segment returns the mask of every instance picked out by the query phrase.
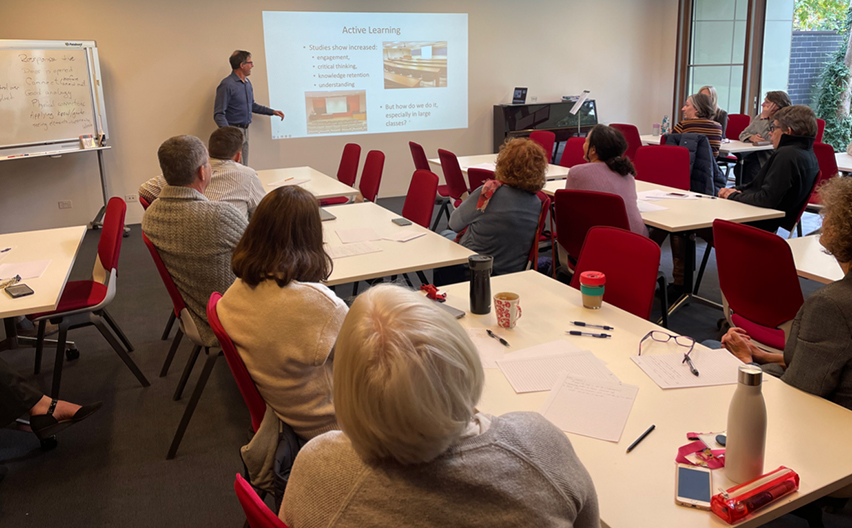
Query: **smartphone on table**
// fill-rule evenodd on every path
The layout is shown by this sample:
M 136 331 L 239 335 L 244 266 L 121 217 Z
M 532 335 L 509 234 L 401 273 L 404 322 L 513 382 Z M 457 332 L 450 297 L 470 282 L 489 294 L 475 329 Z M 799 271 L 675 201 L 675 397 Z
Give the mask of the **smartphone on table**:
M 684 506 L 707 510 L 710 510 L 712 491 L 712 475 L 710 469 L 686 464 L 677 464 L 676 475 L 676 503 Z
M 10 297 L 15 298 L 23 297 L 34 293 L 32 289 L 25 284 L 19 283 L 14 285 L 8 286 L 5 289 L 5 291 Z

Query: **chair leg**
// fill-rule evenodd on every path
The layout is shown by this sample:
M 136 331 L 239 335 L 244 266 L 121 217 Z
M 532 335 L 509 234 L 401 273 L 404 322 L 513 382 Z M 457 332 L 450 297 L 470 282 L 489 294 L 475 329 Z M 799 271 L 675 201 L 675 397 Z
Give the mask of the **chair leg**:
M 353 285 L 352 295 L 353 297 L 357 296 L 359 288 L 359 282 L 361 281 L 356 281 Z
M 170 315 L 160 340 L 167 340 L 176 318 L 174 310 L 170 310 Z
M 36 351 L 35 356 L 34 374 L 36 375 L 40 373 L 44 345 L 45 339 L 45 334 L 47 321 L 42 319 L 39 324 L 37 335 Z
M 165 377 L 168 373 L 168 371 L 184 334 L 179 327 L 174 338 L 171 346 L 167 356 L 162 367 L 159 377 Z
M 797 224 L 797 235 L 800 239 L 803 235 L 803 231 L 802 228 L 801 219 Z
M 108 324 L 112 329 L 123 344 L 128 352 L 133 352 L 134 348 L 127 337 L 112 317 L 106 310 L 107 309 L 102 309 L 101 312 L 104 318 Z
M 203 369 L 174 437 L 167 456 L 167 461 L 174 458 L 202 393 L 203 392 L 219 354 L 218 350 L 211 353 L 209 348 L 205 346 L 205 351 L 207 358 Z
M 432 230 L 437 232 L 437 229 L 440 221 L 443 214 L 446 213 L 448 220 L 450 216 L 449 207 L 450 199 L 445 199 L 442 204 L 438 214 L 432 226 Z
M 705 250 L 702 260 L 694 287 L 692 293 L 697 295 L 705 270 L 707 264 L 709 260 L 710 253 L 714 246 L 708 243 Z
M 54 366 L 53 378 L 50 398 L 58 399 L 63 365 L 65 359 L 64 355 L 68 329 L 66 323 L 60 321 L 59 334 L 57 340 L 56 354 Z
M 660 290 L 661 312 L 662 326 L 668 329 L 668 306 L 667 283 L 666 279 L 664 275 L 660 274 L 658 278 L 658 282 Z
M 173 399 L 174 401 L 178 401 L 182 397 L 182 392 L 188 380 L 188 378 L 195 364 L 201 349 L 201 345 L 195 345 L 193 348 L 185 366 L 184 370 L 178 383 Z
M 150 383 L 132 359 L 121 345 L 121 343 L 114 337 L 105 323 L 105 319 L 98 316 L 99 315 L 94 313 L 90 315 L 92 322 L 112 347 L 125 364 L 132 372 L 143 387 L 149 387 Z

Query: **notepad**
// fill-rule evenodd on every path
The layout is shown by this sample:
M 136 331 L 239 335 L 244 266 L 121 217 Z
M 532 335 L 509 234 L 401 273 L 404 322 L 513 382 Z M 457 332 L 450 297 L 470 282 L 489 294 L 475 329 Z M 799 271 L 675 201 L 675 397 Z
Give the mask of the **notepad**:
M 326 253 L 333 259 L 337 259 L 377 252 L 382 252 L 381 248 L 369 242 L 360 242 L 356 243 L 346 244 L 339 246 L 326 246 L 325 249 Z
M 613 442 L 619 441 L 638 392 L 638 387 L 609 381 L 575 377 L 564 371 L 552 386 L 552 390 L 541 411 L 542 415 L 563 431 Z
M 498 366 L 512 386 L 516 393 L 537 392 L 550 390 L 563 372 L 582 378 L 620 383 L 617 377 L 590 351 L 582 350 L 574 352 L 553 352 L 540 355 L 511 358 L 505 358 L 497 361 Z
M 276 182 L 269 183 L 268 186 L 276 187 L 287 186 L 299 185 L 311 181 L 311 178 L 290 178 L 292 179 L 287 179 Z
M 725 349 L 712 350 L 704 348 L 695 348 L 690 355 L 693 364 L 699 372 L 699 376 L 693 375 L 687 364 L 683 363 L 683 353 L 679 352 L 663 354 L 652 354 L 630 357 L 661 389 L 700 387 L 731 384 L 737 383 L 738 375 L 738 369 L 743 363 Z
M 637 204 L 639 212 L 649 212 L 656 211 L 665 210 L 668 208 L 652 203 L 639 200 L 638 199 Z
M 51 262 L 50 260 L 0 264 L 0 278 L 10 278 L 20 274 L 21 280 L 36 279 L 41 277 Z
M 352 228 L 350 229 L 337 229 L 336 233 L 340 240 L 344 244 L 348 244 L 378 240 L 382 238 L 371 228 Z

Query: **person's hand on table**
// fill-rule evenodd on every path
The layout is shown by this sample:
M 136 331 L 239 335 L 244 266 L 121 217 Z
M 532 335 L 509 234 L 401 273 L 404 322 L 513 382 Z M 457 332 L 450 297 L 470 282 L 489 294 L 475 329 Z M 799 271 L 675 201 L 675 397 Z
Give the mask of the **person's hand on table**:
M 278 116 L 282 121 L 285 117 L 285 115 L 282 111 L 278 110 L 274 110 L 273 113 L 274 116 Z
M 733 188 L 723 188 L 719 190 L 718 196 L 721 198 L 726 199 L 731 195 L 740 191 L 737 190 Z
M 754 134 L 748 138 L 748 141 L 754 143 L 764 141 L 766 141 L 762 136 L 758 134 Z

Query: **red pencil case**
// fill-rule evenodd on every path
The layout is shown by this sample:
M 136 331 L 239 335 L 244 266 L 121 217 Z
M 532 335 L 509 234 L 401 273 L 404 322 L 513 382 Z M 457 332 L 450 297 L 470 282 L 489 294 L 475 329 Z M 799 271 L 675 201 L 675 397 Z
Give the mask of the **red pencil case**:
M 711 500 L 711 511 L 731 525 L 737 523 L 750 514 L 768 505 L 791 492 L 798 490 L 799 486 L 799 475 L 791 469 L 781 466 L 775 470 L 750 481 L 731 488 L 721 493 L 714 495 Z

